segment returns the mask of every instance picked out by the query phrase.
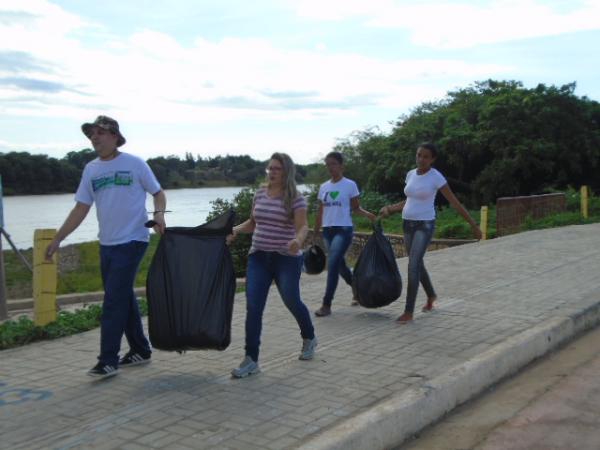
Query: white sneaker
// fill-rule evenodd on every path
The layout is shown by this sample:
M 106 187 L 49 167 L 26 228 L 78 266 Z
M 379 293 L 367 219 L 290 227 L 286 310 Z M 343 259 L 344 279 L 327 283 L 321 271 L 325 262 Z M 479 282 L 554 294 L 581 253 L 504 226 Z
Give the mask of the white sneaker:
M 303 339 L 303 344 L 300 356 L 299 357 L 300 360 L 309 360 L 313 359 L 314 355 L 318 342 L 316 336 L 312 339 Z
M 236 378 L 243 378 L 253 374 L 259 373 L 260 369 L 257 362 L 253 361 L 250 356 L 245 356 L 244 360 L 241 363 L 239 367 L 232 370 L 231 375 Z

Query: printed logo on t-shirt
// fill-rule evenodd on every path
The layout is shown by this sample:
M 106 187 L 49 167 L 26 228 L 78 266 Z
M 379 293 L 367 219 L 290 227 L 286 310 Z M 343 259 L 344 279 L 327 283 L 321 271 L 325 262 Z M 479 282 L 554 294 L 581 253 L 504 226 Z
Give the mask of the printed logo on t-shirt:
M 92 179 L 92 188 L 94 192 L 115 186 L 130 186 L 133 182 L 133 176 L 131 171 L 117 171 L 113 173 L 104 174 L 96 178 Z
M 334 206 L 342 206 L 342 204 L 340 201 L 336 201 L 339 195 L 339 191 L 330 191 L 325 193 L 323 204 L 327 207 Z M 330 199 L 332 200 L 328 200 L 328 197 L 332 198 Z

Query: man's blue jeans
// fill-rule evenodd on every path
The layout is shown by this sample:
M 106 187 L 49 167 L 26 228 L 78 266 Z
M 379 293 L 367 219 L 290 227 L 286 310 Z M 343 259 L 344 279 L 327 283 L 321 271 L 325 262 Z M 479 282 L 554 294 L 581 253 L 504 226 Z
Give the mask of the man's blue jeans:
M 414 313 L 419 281 L 423 286 L 429 299 L 436 296 L 436 295 L 429 276 L 423 261 L 425 253 L 434 233 L 435 225 L 435 220 L 425 221 L 408 220 L 404 219 L 403 223 L 404 241 L 407 254 L 409 258 L 408 267 L 408 273 L 407 294 L 405 312 Z
M 339 276 L 343 278 L 347 284 L 352 285 L 352 272 L 348 267 L 345 260 L 345 254 L 352 242 L 353 234 L 353 227 L 349 226 L 333 226 L 329 227 L 323 227 L 323 238 L 328 250 L 327 259 L 328 265 L 327 281 L 325 293 L 323 299 L 323 304 L 330 307 L 338 284 Z
M 139 265 L 148 245 L 146 242 L 133 241 L 123 244 L 108 246 L 100 246 L 101 272 L 105 292 L 101 320 L 101 340 L 99 361 L 117 367 L 122 336 L 125 334 L 131 350 L 145 356 L 151 353 L 149 343 L 144 334 L 141 317 L 133 288 L 136 275 Z
M 300 334 L 303 339 L 311 339 L 315 337 L 314 330 L 309 311 L 301 299 L 299 283 L 303 260 L 303 256 L 288 256 L 275 252 L 256 251 L 249 255 L 246 277 L 246 295 L 247 301 L 246 308 L 247 312 L 246 319 L 246 338 L 245 353 L 255 361 L 258 361 L 263 314 L 269 289 L 274 280 L 285 305 L 295 318 L 300 328 Z

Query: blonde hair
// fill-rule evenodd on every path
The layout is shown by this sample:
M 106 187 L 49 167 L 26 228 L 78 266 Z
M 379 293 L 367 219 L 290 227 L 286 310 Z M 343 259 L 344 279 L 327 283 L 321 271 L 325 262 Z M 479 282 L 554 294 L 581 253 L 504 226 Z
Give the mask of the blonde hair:
M 283 199 L 284 207 L 289 217 L 293 219 L 293 213 L 292 206 L 294 201 L 298 196 L 298 192 L 295 179 L 296 175 L 296 171 L 294 163 L 290 156 L 285 153 L 276 152 L 271 155 L 270 160 L 276 160 L 282 165 L 283 187 Z M 269 187 L 270 183 L 267 178 L 266 186 Z

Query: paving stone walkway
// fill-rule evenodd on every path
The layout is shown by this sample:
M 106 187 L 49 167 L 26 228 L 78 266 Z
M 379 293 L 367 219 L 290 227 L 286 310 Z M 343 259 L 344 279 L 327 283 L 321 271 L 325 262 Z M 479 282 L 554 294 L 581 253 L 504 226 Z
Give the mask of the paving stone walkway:
M 203 351 L 180 354 L 155 351 L 151 365 L 124 369 L 112 380 L 94 381 L 84 373 L 95 363 L 99 345 L 98 330 L 0 352 L 0 449 L 78 448 L 119 449 L 161 448 L 184 449 L 292 449 L 314 435 L 385 400 L 429 380 L 506 340 L 552 318 L 576 314 L 600 302 L 600 223 L 530 232 L 428 253 L 425 261 L 439 296 L 438 310 L 428 314 L 417 312 L 414 324 L 399 326 L 393 320 L 402 312 L 404 297 L 391 305 L 374 311 L 350 306 L 351 290 L 341 281 L 330 317 L 313 319 L 320 343 L 314 361 L 298 361 L 301 339 L 296 325 L 273 287 L 265 313 L 261 351 L 261 374 L 240 380 L 231 379 L 229 373 L 243 358 L 244 294 L 237 295 L 234 312 L 232 344 L 225 352 Z M 319 306 L 325 283 L 325 274 L 302 277 L 302 295 L 312 312 Z M 402 275 L 406 273 L 406 260 L 398 260 Z M 423 292 L 417 300 L 418 312 L 424 301 Z

